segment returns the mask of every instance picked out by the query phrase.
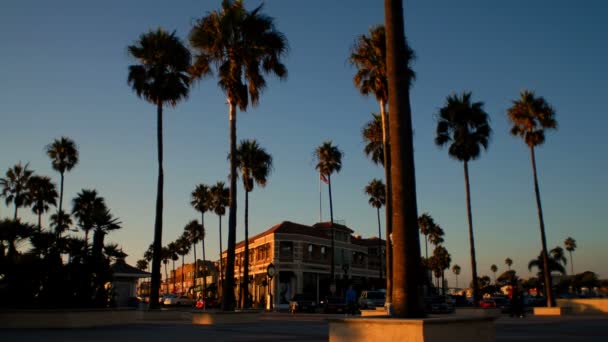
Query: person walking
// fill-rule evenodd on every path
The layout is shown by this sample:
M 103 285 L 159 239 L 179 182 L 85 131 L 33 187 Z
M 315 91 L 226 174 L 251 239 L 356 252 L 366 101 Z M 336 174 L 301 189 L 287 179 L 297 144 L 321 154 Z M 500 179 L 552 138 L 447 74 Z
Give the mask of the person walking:
M 355 315 L 356 311 L 356 293 L 352 285 L 349 285 L 349 287 L 346 293 L 347 314 Z

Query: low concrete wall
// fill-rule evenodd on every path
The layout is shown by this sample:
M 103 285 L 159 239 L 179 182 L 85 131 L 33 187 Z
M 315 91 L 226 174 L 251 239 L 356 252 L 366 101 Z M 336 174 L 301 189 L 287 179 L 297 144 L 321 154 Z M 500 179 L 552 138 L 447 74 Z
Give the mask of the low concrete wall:
M 455 310 L 455 314 L 459 316 L 472 316 L 493 317 L 497 317 L 501 315 L 501 310 L 498 308 L 487 308 L 465 307 L 456 307 Z
M 557 305 L 567 310 L 568 314 L 577 315 L 604 315 L 608 314 L 608 299 L 600 298 L 596 298 L 592 299 L 557 299 Z
M 196 311 L 192 313 L 192 324 L 203 325 L 231 324 L 240 323 L 253 323 L 258 322 L 261 315 L 261 311 L 244 311 L 226 312 L 218 311 L 214 312 L 210 311 Z
M 486 342 L 495 341 L 495 326 L 493 317 L 454 317 L 417 319 L 373 318 L 363 318 L 329 319 L 329 342 L 374 341 L 424 342 L 467 341 Z
M 371 309 L 362 309 L 360 310 L 362 318 L 363 317 L 378 317 L 387 316 L 388 314 L 386 309 L 378 307 L 379 308 Z
M 82 328 L 128 324 L 132 324 L 137 322 L 137 315 L 135 309 L 90 309 L 88 310 L 22 310 L 0 311 L 0 328 L 26 328 L 30 329 L 49 328 Z
M 565 312 L 564 308 L 558 307 L 533 307 L 533 312 L 535 316 L 560 316 L 564 315 Z

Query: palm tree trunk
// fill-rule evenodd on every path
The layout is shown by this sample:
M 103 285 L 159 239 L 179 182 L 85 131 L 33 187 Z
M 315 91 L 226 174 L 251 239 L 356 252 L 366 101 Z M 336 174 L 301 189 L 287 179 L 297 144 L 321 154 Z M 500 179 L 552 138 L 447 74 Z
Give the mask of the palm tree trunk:
M 393 210 L 392 197 L 392 183 L 390 174 L 391 166 L 390 145 L 390 141 L 388 123 L 388 119 L 386 111 L 386 104 L 383 99 L 380 102 L 380 108 L 382 121 L 383 137 L 384 167 L 386 186 L 386 203 L 385 207 L 386 243 L 386 294 L 385 305 L 390 306 L 392 302 L 392 262 L 393 254 L 391 241 L 390 239 L 392 231 L 392 214 Z
M 249 254 L 248 231 L 248 214 L 249 204 L 248 197 L 249 191 L 245 190 L 245 234 L 244 257 L 244 270 L 243 281 L 241 282 L 243 287 L 241 291 L 243 299 L 242 308 L 248 308 L 249 302 L 248 304 L 249 293 L 248 289 L 249 277 Z
M 184 282 L 185 278 L 184 265 L 185 254 L 182 254 L 182 259 L 181 282 L 181 294 L 184 294 Z
M 331 256 L 330 279 L 330 284 L 334 284 L 335 280 L 335 260 L 334 256 L 335 244 L 335 231 L 333 225 L 334 220 L 333 215 L 333 204 L 332 200 L 331 179 L 331 174 L 327 175 L 328 181 L 328 188 L 330 208 L 331 238 L 331 251 L 330 256 Z
M 382 252 L 381 232 L 380 212 L 380 208 L 378 206 L 377 210 L 377 214 L 378 228 L 379 237 L 378 248 L 379 246 L 378 253 L 380 262 L 379 273 L 379 279 L 382 280 L 382 255 L 381 250 Z
M 175 260 L 172 260 L 172 264 L 173 268 L 172 272 L 173 286 L 173 292 L 176 292 L 175 287 L 176 289 L 175 283 L 176 285 L 176 279 L 175 264 Z
M 222 311 L 232 311 L 235 305 L 234 288 L 234 267 L 235 261 L 236 227 L 237 195 L 237 179 L 236 140 L 236 107 L 232 100 L 229 100 L 230 106 L 230 167 L 230 188 L 228 234 L 227 255 L 226 275 L 225 282 L 223 285 L 222 304 Z
M 193 279 L 193 287 L 196 287 L 196 277 L 198 269 L 197 265 L 196 248 L 196 243 L 193 243 L 194 262 Z
M 85 230 L 85 255 L 88 255 L 88 240 L 89 230 Z
M 206 277 L 206 267 L 205 246 L 205 236 L 206 232 L 204 226 L 204 213 L 202 213 L 201 216 L 201 221 L 203 229 L 203 235 L 201 240 L 202 248 L 203 269 L 202 278 L 203 276 L 203 300 L 207 299 L 206 298 L 206 290 L 207 286 Z
M 164 263 L 165 269 L 165 279 L 166 285 L 165 294 L 168 294 L 169 293 L 168 289 L 169 283 L 169 279 L 167 269 L 167 263 Z
M 417 219 L 416 189 L 411 116 L 411 110 L 409 100 L 409 80 L 406 69 L 407 65 L 403 63 L 406 54 L 402 0 L 385 0 L 385 19 L 387 51 L 387 70 L 389 90 L 389 106 L 391 114 L 389 118 L 390 154 L 392 163 L 390 168 L 392 212 L 392 246 L 393 250 L 392 271 L 392 302 L 394 310 L 394 316 L 406 318 L 423 317 L 424 313 L 420 283 L 420 246 Z
M 444 270 L 442 270 L 441 275 L 441 280 L 442 284 L 441 282 L 442 288 L 442 294 L 444 297 L 446 293 L 445 289 L 446 291 L 445 287 Z
M 573 262 L 572 251 L 569 251 L 571 262 L 571 275 L 574 275 Z
M 64 172 L 60 172 L 60 197 L 58 211 L 58 224 L 56 228 L 56 239 L 58 240 L 61 234 L 62 220 L 62 215 L 59 213 L 62 213 L 62 206 L 64 190 Z
M 477 273 L 474 238 L 473 229 L 471 208 L 470 191 L 470 187 L 468 167 L 468 162 L 464 161 L 465 186 L 466 192 L 467 215 L 468 219 L 469 232 L 470 252 L 471 258 L 472 276 L 473 280 L 472 285 L 473 305 L 478 306 L 480 298 L 479 298 L 477 278 L 478 278 Z
M 222 230 L 221 226 L 222 226 L 221 216 L 219 215 L 218 214 L 219 222 L 219 241 L 220 253 L 219 260 L 220 266 L 220 270 L 219 274 L 220 274 L 219 280 L 220 278 L 220 286 L 222 286 L 222 293 L 223 291 L 223 287 L 224 281 L 223 274 L 224 266 L 223 268 L 222 249 Z
M 42 213 L 40 211 L 38 214 L 38 231 L 40 234 L 41 230 L 41 217 Z
M 545 283 L 545 290 L 547 302 L 547 307 L 554 307 L 555 304 L 552 292 L 552 285 L 551 272 L 549 266 L 548 254 L 547 253 L 546 238 L 544 222 L 542 208 L 539 190 L 535 158 L 534 148 L 530 147 L 534 181 L 534 186 L 539 220 L 541 237 L 542 247 L 544 281 Z
M 15 207 L 14 214 L 14 219 L 12 220 L 17 221 L 18 207 L 19 207 L 17 203 L 17 198 L 18 198 L 20 194 L 18 192 L 17 195 L 16 195 L 14 203 Z
M 159 101 L 157 105 L 157 130 L 158 152 L 158 173 L 157 192 L 155 218 L 153 248 L 152 269 L 151 282 L 150 309 L 157 309 L 159 308 L 160 274 L 160 269 L 162 242 L 162 229 L 163 207 L 163 186 L 164 182 L 163 163 L 163 143 L 162 130 L 163 126 L 162 119 L 163 111 L 162 102 Z M 62 194 L 63 192 L 63 176 L 62 178 Z

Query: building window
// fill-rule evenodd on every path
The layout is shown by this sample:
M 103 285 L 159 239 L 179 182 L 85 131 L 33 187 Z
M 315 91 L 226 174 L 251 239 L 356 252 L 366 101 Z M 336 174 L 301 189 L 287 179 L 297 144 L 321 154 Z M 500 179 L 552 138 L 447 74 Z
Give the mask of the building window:
M 280 248 L 279 255 L 281 259 L 292 259 L 293 257 L 293 242 L 291 241 L 280 241 L 279 248 Z

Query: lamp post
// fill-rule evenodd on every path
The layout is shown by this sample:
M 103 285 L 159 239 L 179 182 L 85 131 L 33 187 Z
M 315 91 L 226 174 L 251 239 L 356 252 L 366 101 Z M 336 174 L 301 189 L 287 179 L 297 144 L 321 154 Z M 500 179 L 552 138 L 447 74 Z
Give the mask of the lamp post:
M 275 264 L 271 263 L 267 266 L 267 275 L 269 279 L 268 285 L 269 291 L 269 304 L 268 308 L 272 311 L 273 309 L 273 305 L 272 286 L 272 279 L 275 275 L 276 270 L 274 265 Z

